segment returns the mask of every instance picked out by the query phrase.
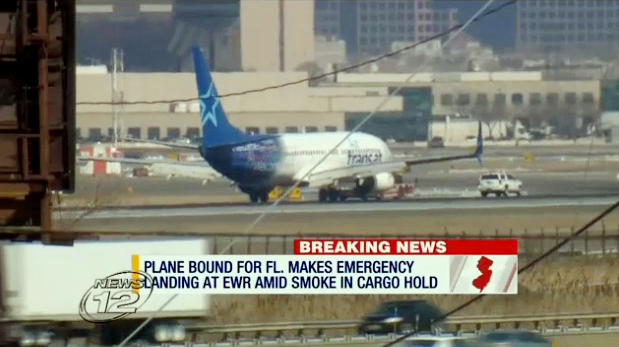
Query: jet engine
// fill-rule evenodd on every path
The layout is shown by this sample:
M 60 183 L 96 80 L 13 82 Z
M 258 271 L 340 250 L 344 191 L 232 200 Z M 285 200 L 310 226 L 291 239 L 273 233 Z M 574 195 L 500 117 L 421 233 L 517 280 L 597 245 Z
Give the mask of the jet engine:
M 394 187 L 396 182 L 394 175 L 392 173 L 384 172 L 386 173 L 381 173 L 374 176 L 374 189 L 379 190 L 385 190 Z

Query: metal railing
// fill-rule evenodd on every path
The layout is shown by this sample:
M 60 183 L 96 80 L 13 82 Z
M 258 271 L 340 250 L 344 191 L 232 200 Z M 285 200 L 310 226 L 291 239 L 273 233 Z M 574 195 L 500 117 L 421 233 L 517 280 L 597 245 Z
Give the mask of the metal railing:
M 516 238 L 520 240 L 520 255 L 536 256 L 545 252 L 556 245 L 576 231 L 576 227 L 566 228 L 554 227 L 552 228 L 543 228 L 536 230 L 526 229 L 519 231 L 497 229 L 491 232 L 452 231 L 446 230 L 428 234 L 405 235 L 401 234 L 384 234 L 364 235 L 363 238 L 440 238 L 459 239 L 482 238 Z M 263 234 L 259 235 L 233 234 L 210 234 L 206 236 L 210 239 L 213 253 L 217 253 L 228 244 L 231 240 L 236 239 L 235 244 L 227 250 L 227 254 L 291 254 L 293 250 L 293 243 L 295 239 L 304 238 L 352 238 L 360 236 L 332 234 Z M 602 224 L 599 229 L 589 230 L 559 250 L 557 255 L 594 255 L 619 254 L 619 226 L 611 229 Z

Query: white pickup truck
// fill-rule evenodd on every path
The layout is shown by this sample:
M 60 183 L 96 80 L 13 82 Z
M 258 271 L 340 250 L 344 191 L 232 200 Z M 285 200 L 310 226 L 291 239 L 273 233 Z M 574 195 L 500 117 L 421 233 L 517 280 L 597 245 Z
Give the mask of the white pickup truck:
M 508 196 L 509 193 L 513 193 L 520 197 L 522 190 L 522 182 L 511 175 L 503 172 L 492 172 L 482 175 L 479 179 L 478 189 L 482 197 L 486 197 L 490 193 L 494 193 L 497 197 L 502 196 Z

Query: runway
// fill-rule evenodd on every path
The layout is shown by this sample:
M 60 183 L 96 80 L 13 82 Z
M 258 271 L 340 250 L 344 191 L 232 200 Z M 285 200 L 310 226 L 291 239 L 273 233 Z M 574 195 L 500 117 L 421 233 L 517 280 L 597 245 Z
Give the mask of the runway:
M 252 234 L 279 232 L 289 234 L 297 233 L 400 234 L 425 234 L 443 232 L 512 230 L 519 232 L 544 228 L 578 228 L 619 198 L 619 162 L 611 160 L 594 160 L 590 162 L 579 160 L 525 162 L 521 159 L 503 159 L 484 162 L 482 167 L 475 161 L 431 164 L 415 167 L 403 178 L 406 183 L 415 183 L 419 196 L 407 201 L 362 202 L 357 200 L 334 203 L 317 203 L 316 192 L 304 191 L 305 202 L 284 203 L 276 207 L 250 205 L 246 196 L 238 192 L 224 179 L 204 185 L 198 179 L 149 177 L 145 178 L 114 177 L 98 178 L 77 176 L 77 192 L 70 198 L 82 198 L 81 202 L 72 206 L 92 205 L 93 209 L 79 212 L 69 211 L 54 214 L 57 226 L 79 230 L 112 231 L 156 231 L 218 233 L 230 232 L 243 233 L 264 210 L 269 212 L 263 220 L 251 230 Z M 523 181 L 526 196 L 515 198 L 475 197 L 479 174 L 491 169 L 504 169 Z M 606 218 L 606 224 L 618 229 L 619 219 L 613 214 Z
M 447 191 L 467 192 L 475 196 L 479 175 L 491 169 L 503 169 L 521 180 L 528 196 L 564 196 L 585 195 L 594 196 L 598 195 L 619 194 L 619 181 L 617 177 L 619 170 L 619 162 L 596 162 L 576 161 L 524 163 L 520 161 L 501 160 L 484 163 L 482 168 L 477 162 L 459 162 L 451 164 L 431 164 L 414 167 L 403 177 L 404 183 L 414 183 L 419 192 Z M 204 203 L 212 197 L 230 197 L 230 201 L 248 201 L 247 197 L 238 191 L 225 179 L 219 179 L 205 185 L 199 179 L 174 177 L 168 180 L 163 177 L 113 177 L 97 178 L 78 175 L 75 197 L 93 197 L 98 194 L 112 195 L 118 200 L 127 197 L 168 197 L 172 199 L 192 197 L 204 197 Z M 317 200 L 317 194 L 313 192 L 305 192 L 307 200 Z
M 54 228 L 73 231 L 106 233 L 115 231 L 130 234 L 158 233 L 175 234 L 197 233 L 205 235 L 230 233 L 249 235 L 275 234 L 284 235 L 315 234 L 376 235 L 435 235 L 456 234 L 497 236 L 501 235 L 538 234 L 542 232 L 566 235 L 573 230 L 577 230 L 608 207 L 611 199 L 601 198 L 582 205 L 563 201 L 565 206 L 553 206 L 557 199 L 547 200 L 545 204 L 537 203 L 537 207 L 526 207 L 525 203 L 518 208 L 496 208 L 497 205 L 509 206 L 515 203 L 498 204 L 490 202 L 479 202 L 477 208 L 460 208 L 453 202 L 454 208 L 430 209 L 439 205 L 435 202 L 422 203 L 419 209 L 414 202 L 369 204 L 359 203 L 332 205 L 308 204 L 304 205 L 288 205 L 283 208 L 290 212 L 268 213 L 255 225 L 261 207 L 250 208 L 242 207 L 203 207 L 193 208 L 109 211 L 94 211 L 86 215 L 64 212 L 55 214 Z M 606 217 L 603 221 L 610 232 L 616 233 L 619 225 L 619 211 Z M 328 210 L 336 206 L 347 211 Z M 381 206 L 381 210 L 368 208 L 373 205 Z M 316 212 L 292 212 L 305 209 Z M 593 229 L 600 230 L 601 226 L 599 222 Z M 222 214 L 226 210 L 231 213 Z
M 580 198 L 570 197 L 541 198 L 487 199 L 445 199 L 418 201 L 397 201 L 320 203 L 290 203 L 276 206 L 270 205 L 247 205 L 188 207 L 170 205 L 154 207 L 122 208 L 90 212 L 86 210 L 68 211 L 62 213 L 65 218 L 76 218 L 84 214 L 83 219 L 91 219 L 96 220 L 126 218 L 159 218 L 164 214 L 166 218 L 177 217 L 238 215 L 254 215 L 263 213 L 276 214 L 302 214 L 319 213 L 324 214 L 358 212 L 368 212 L 379 213 L 383 212 L 432 211 L 451 210 L 452 212 L 483 209 L 489 210 L 560 207 L 585 207 L 597 206 L 602 207 L 612 205 L 619 198 L 609 197 L 584 197 Z

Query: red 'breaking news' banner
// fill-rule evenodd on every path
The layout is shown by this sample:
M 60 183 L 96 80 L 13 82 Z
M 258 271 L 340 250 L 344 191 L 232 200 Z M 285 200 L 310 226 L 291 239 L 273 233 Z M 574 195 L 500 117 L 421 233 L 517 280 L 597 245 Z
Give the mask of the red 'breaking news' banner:
M 345 255 L 400 254 L 439 255 L 518 255 L 518 239 L 465 239 L 455 240 L 449 239 L 445 240 L 437 239 L 296 239 L 294 243 L 294 253 L 308 255 L 329 255 L 336 254 Z

